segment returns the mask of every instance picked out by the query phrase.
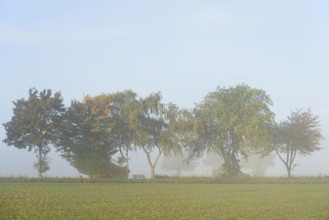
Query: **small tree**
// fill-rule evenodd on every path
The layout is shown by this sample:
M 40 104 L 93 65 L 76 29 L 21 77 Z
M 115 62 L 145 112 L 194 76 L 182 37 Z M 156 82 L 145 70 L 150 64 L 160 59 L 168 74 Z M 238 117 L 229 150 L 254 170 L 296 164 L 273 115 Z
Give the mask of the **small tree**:
M 151 178 L 154 178 L 155 174 L 155 169 L 157 165 L 159 159 L 163 153 L 165 149 L 158 145 L 157 143 L 159 139 L 161 131 L 162 131 L 165 125 L 162 116 L 163 105 L 161 102 L 161 98 L 162 98 L 160 93 L 155 93 L 140 101 L 141 104 L 140 109 L 139 120 L 138 122 L 139 126 L 137 131 L 136 140 L 137 145 L 144 151 L 147 157 L 147 160 L 150 166 L 151 170 Z M 154 160 L 152 162 L 151 154 L 156 148 L 158 152 Z
M 111 130 L 111 134 L 113 141 L 117 146 L 120 153 L 119 164 L 125 165 L 126 169 L 126 178 L 130 177 L 129 176 L 129 151 L 134 149 L 134 144 L 136 132 L 138 125 L 138 116 L 140 112 L 140 102 L 136 99 L 137 95 L 132 91 L 128 90 L 128 91 L 114 93 L 109 95 L 110 97 L 109 104 L 111 109 L 110 118 L 114 125 Z
M 15 102 L 13 102 L 15 107 L 13 108 L 14 115 L 10 121 L 2 125 L 5 127 L 7 137 L 3 140 L 7 145 L 16 147 L 20 149 L 28 149 L 29 152 L 34 148 L 37 154 L 38 161 L 37 163 L 38 177 L 42 179 L 42 174 L 49 169 L 49 165 L 46 161 L 46 156 L 50 151 L 50 146 L 48 145 L 54 144 L 58 141 L 59 135 L 59 126 L 62 116 L 65 111 L 61 94 L 58 92 L 53 95 L 51 90 L 44 90 L 40 92 L 35 89 L 29 89 L 29 99 L 20 99 Z
M 196 167 L 197 163 L 197 161 L 192 159 L 189 160 L 187 157 L 188 156 L 188 152 L 182 151 L 185 153 L 173 155 L 164 156 L 161 164 L 161 168 L 168 171 L 175 171 L 177 176 L 180 176 L 183 171 L 191 171 Z
M 176 134 L 177 118 L 179 112 L 178 107 L 172 104 L 165 106 L 161 101 L 162 98 L 160 93 L 154 93 L 142 100 L 141 101 L 141 111 L 139 117 L 138 125 L 138 129 L 136 135 L 136 142 L 139 147 L 145 152 L 149 164 L 151 169 L 151 178 L 155 178 L 155 169 L 160 158 L 163 154 L 168 155 L 172 152 L 176 153 L 180 152 L 180 148 Z M 152 160 L 152 153 L 156 153 L 153 151 L 157 151 L 156 155 L 154 160 Z
M 296 165 L 294 162 L 297 154 L 304 155 L 308 155 L 315 151 L 320 150 L 319 146 L 321 138 L 320 124 L 319 123 L 318 116 L 312 114 L 311 110 L 309 108 L 307 111 L 297 110 L 290 115 L 286 120 L 275 126 L 273 134 L 273 149 L 286 167 L 288 177 L 292 176 L 291 175 L 292 168 Z

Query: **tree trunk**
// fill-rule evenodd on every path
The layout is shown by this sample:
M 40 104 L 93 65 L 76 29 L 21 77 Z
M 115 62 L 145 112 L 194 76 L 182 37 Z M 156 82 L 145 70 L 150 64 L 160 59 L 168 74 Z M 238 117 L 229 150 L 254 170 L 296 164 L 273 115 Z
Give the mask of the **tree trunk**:
M 155 176 L 155 169 L 160 157 L 161 157 L 162 153 L 161 149 L 158 148 L 158 155 L 157 155 L 155 160 L 154 163 L 152 163 L 151 158 L 151 152 L 145 149 L 145 147 L 143 147 L 143 149 L 146 154 L 148 161 L 149 164 L 151 169 L 151 178 L 152 180 Z
M 288 178 L 289 177 L 290 179 L 291 175 L 291 167 L 286 166 Z
M 153 179 L 155 178 L 155 166 L 151 166 L 151 174 L 150 178 Z
M 126 151 L 126 176 L 127 180 L 129 177 L 129 171 L 130 173 L 129 166 L 129 159 L 128 155 L 129 157 L 128 153 L 129 151 L 127 146 Z
M 286 160 L 282 157 L 284 156 L 281 156 L 278 150 L 279 149 L 275 149 L 275 151 L 281 161 L 282 161 L 286 168 L 288 177 L 291 177 L 291 171 L 293 163 L 293 162 L 295 155 L 290 161 L 289 158 L 290 158 L 289 155 L 289 150 L 287 150 Z
M 38 150 L 38 178 L 41 179 L 43 178 L 42 173 L 42 147 L 39 147 Z
M 230 152 L 226 153 L 223 149 L 222 152 L 222 158 L 224 159 L 224 163 L 222 166 L 224 176 L 230 177 L 234 177 L 238 176 L 242 174 L 239 163 L 239 161 L 237 158 L 236 154 L 234 152 Z

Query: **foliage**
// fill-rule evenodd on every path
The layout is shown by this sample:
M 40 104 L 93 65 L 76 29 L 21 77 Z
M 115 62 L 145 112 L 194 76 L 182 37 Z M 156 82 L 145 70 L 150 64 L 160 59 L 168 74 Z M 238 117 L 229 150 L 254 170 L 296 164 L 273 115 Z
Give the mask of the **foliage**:
M 274 150 L 280 159 L 286 167 L 288 176 L 291 176 L 291 172 L 295 164 L 294 162 L 297 154 L 304 155 L 308 155 L 315 151 L 320 150 L 319 146 L 321 138 L 320 124 L 319 123 L 318 116 L 312 114 L 311 110 L 309 108 L 307 111 L 297 110 L 290 115 L 287 119 L 274 127 L 273 132 L 273 146 L 272 150 Z
M 104 95 L 92 97 L 86 96 L 82 102 L 76 101 L 72 101 L 70 107 L 68 108 L 64 118 L 61 141 L 58 146 L 62 153 L 62 156 L 66 159 L 80 172 L 94 178 L 106 178 L 119 176 L 123 175 L 124 170 L 116 165 L 112 160 L 113 155 L 118 151 L 113 141 L 113 136 L 110 130 L 114 127 L 114 123 L 110 119 L 111 109 L 109 104 L 111 96 Z
M 162 154 L 169 155 L 172 153 L 181 153 L 181 147 L 180 143 L 181 135 L 179 128 L 180 122 L 180 115 L 181 111 L 176 105 L 172 104 L 165 105 L 161 102 L 162 98 L 160 93 L 154 93 L 145 98 L 141 100 L 142 110 L 139 119 L 139 126 L 137 131 L 136 142 L 139 147 L 145 152 L 149 164 L 151 169 L 151 178 L 154 178 L 155 174 L 155 169 L 160 158 Z M 154 160 L 152 161 L 151 155 L 156 149 L 157 153 Z
M 104 94 L 93 97 L 87 96 L 81 102 L 74 99 L 66 110 L 63 105 L 61 95 L 58 91 L 53 96 L 51 90 L 44 90 L 40 93 L 35 89 L 30 89 L 28 100 L 20 99 L 14 102 L 14 115 L 10 121 L 3 124 L 7 133 L 7 138 L 3 140 L 7 145 L 16 147 L 20 149 L 34 150 L 37 154 L 38 162 L 34 164 L 40 178 L 49 168 L 50 158 L 46 157 L 50 150 L 50 146 L 55 145 L 65 159 L 69 161 L 80 172 L 94 178 L 104 178 L 129 177 L 129 152 L 133 150 L 140 150 L 145 153 L 151 169 L 151 178 L 155 177 L 155 170 L 161 155 L 168 157 L 180 155 L 188 150 L 190 156 L 186 162 L 194 163 L 197 157 L 207 154 L 218 155 L 222 164 L 220 175 L 234 177 L 242 175 L 241 169 L 242 159 L 246 161 L 249 157 L 261 153 L 267 154 L 275 151 L 286 167 L 289 177 L 297 154 L 307 155 L 319 149 L 319 144 L 321 137 L 317 115 L 313 116 L 310 110 L 303 112 L 299 110 L 291 114 L 287 120 L 277 125 L 272 121 L 274 116 L 269 107 L 273 104 L 270 98 L 263 90 L 252 88 L 244 84 L 234 87 L 224 88 L 218 87 L 216 91 L 210 92 L 194 110 L 181 109 L 175 104 L 164 104 L 160 92 L 151 94 L 145 98 L 138 98 L 137 94 L 130 90 L 108 94 Z
M 202 103 L 198 105 L 195 111 L 195 117 L 198 122 L 198 138 L 196 139 L 199 143 L 192 145 L 192 151 L 194 155 L 200 155 L 205 151 L 219 154 L 224 159 L 223 170 L 224 174 L 230 176 L 235 176 L 241 174 L 239 162 L 241 157 L 247 158 L 250 152 L 258 150 L 268 145 L 270 134 L 270 125 L 272 124 L 273 114 L 268 107 L 273 104 L 267 94 L 262 90 L 254 89 L 243 84 L 235 87 L 231 87 L 227 89 L 218 87 L 216 91 L 209 93 L 204 99 Z
M 27 100 L 22 98 L 14 102 L 13 116 L 9 122 L 2 125 L 5 127 L 7 137 L 3 140 L 7 145 L 16 147 L 20 149 L 26 149 L 30 152 L 33 148 L 36 151 L 38 160 L 37 167 L 38 173 L 38 177 L 42 179 L 42 174 L 48 170 L 45 161 L 46 156 L 50 150 L 49 145 L 58 142 L 59 134 L 59 125 L 61 122 L 61 117 L 65 110 L 60 92 L 57 92 L 53 94 L 51 90 L 44 90 L 40 92 L 35 89 L 29 89 L 29 96 Z
M 163 105 L 161 102 L 162 97 L 160 93 L 155 93 L 150 95 L 144 99 L 140 100 L 141 106 L 140 112 L 138 120 L 138 127 L 136 137 L 136 144 L 145 152 L 149 164 L 151 169 L 151 178 L 154 178 L 155 174 L 155 169 L 159 159 L 163 153 L 163 152 L 167 150 L 165 145 L 159 145 L 160 140 L 162 132 L 165 128 L 165 123 L 163 117 Z M 154 161 L 152 163 L 151 154 L 156 148 L 158 152 Z
M 129 151 L 132 150 L 135 142 L 138 124 L 138 118 L 140 111 L 140 103 L 137 99 L 137 95 L 132 91 L 128 90 L 128 91 L 114 93 L 109 95 L 110 97 L 109 104 L 111 111 L 109 116 L 113 126 L 111 129 L 111 133 L 112 139 L 114 143 L 117 147 L 119 151 L 121 156 L 118 160 L 119 164 L 124 164 L 126 168 L 126 178 L 130 177 L 129 176 Z

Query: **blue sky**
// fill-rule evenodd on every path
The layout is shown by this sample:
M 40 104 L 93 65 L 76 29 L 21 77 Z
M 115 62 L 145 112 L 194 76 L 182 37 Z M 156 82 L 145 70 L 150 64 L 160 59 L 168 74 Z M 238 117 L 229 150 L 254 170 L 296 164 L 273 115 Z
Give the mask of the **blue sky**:
M 173 102 L 183 107 L 191 108 L 209 92 L 215 90 L 217 86 L 230 86 L 242 83 L 265 90 L 272 98 L 274 105 L 272 109 L 277 116 L 278 121 L 283 119 L 294 109 L 311 107 L 312 111 L 320 116 L 324 136 L 329 138 L 329 104 L 327 100 L 329 77 L 329 17 L 327 10 L 329 5 L 327 1 L 169 1 L 37 1 L 18 1 L 1 0 L 0 5 L 0 73 L 2 77 L 0 83 L 1 123 L 9 121 L 12 115 L 12 101 L 27 96 L 29 88 L 60 90 L 67 104 L 73 99 L 81 99 L 85 94 L 94 95 L 128 89 L 132 89 L 141 96 L 145 96 L 152 92 L 161 91 L 165 102 Z M 31 165 L 35 159 L 34 153 L 7 147 L 0 143 L 0 175 L 36 175 Z M 329 149 L 325 149 L 310 156 L 299 159 L 296 171 L 299 175 L 329 174 Z M 53 160 L 49 174 L 57 176 L 77 174 L 52 151 Z M 274 174 L 284 175 L 284 168 L 277 164 Z M 0 140 L 5 138 L 4 127 L 0 126 Z M 322 143 L 322 147 L 326 148 L 329 142 L 325 139 Z

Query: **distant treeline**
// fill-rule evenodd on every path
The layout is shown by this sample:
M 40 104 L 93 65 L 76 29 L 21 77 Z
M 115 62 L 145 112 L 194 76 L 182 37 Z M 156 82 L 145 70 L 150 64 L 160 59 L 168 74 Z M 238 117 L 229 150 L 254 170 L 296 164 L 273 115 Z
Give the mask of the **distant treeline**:
M 207 152 L 219 155 L 223 161 L 220 176 L 235 177 L 242 175 L 240 161 L 254 154 L 267 155 L 274 151 L 286 167 L 289 178 L 294 165 L 294 161 L 297 154 L 307 155 L 319 149 L 321 134 L 318 117 L 312 113 L 310 109 L 293 111 L 284 121 L 277 123 L 271 109 L 272 101 L 265 91 L 242 84 L 232 87 L 219 87 L 214 91 L 205 96 L 203 100 L 192 109 L 184 109 L 172 103 L 163 103 L 161 93 L 153 93 L 143 98 L 130 90 L 107 94 L 101 94 L 93 97 L 85 96 L 82 101 L 72 100 L 70 106 L 66 107 L 63 103 L 63 98 L 60 92 L 53 93 L 50 89 L 39 91 L 34 88 L 29 90 L 29 95 L 27 99 L 22 98 L 13 102 L 14 106 L 12 119 L 3 125 L 6 131 L 6 137 L 4 141 L 7 145 L 36 151 L 37 161 L 34 165 L 38 172 L 38 177 L 42 178 L 44 173 L 50 169 L 48 155 L 51 145 L 55 147 L 67 161 L 81 173 L 95 179 L 104 178 L 129 178 L 129 154 L 132 150 L 144 152 L 151 170 L 151 178 L 155 178 L 155 170 L 159 160 L 162 155 L 168 156 L 188 151 L 188 160 L 200 157 Z

